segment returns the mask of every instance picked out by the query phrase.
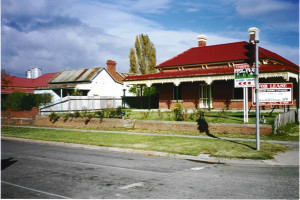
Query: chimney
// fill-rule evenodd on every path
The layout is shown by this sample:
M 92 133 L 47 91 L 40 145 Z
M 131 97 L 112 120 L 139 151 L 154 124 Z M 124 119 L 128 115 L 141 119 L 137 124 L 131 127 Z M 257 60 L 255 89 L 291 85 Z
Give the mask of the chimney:
M 115 77 L 116 73 L 116 62 L 112 60 L 107 60 L 107 64 L 106 62 L 107 66 L 107 69 L 110 74 L 114 77 Z
M 107 69 L 109 73 L 115 80 L 119 82 L 123 82 L 123 78 L 116 72 L 116 62 L 112 60 L 107 60 Z
M 249 28 L 248 31 L 250 35 L 249 43 L 250 42 L 255 43 L 255 40 L 259 40 L 257 39 L 259 38 L 255 38 L 255 35 L 256 31 L 257 33 L 261 31 L 257 28 L 255 27 L 251 27 L 253 28 Z M 257 36 L 258 37 L 258 33 Z
M 205 47 L 206 45 L 207 37 L 204 35 L 199 35 L 197 36 L 198 42 L 198 47 Z

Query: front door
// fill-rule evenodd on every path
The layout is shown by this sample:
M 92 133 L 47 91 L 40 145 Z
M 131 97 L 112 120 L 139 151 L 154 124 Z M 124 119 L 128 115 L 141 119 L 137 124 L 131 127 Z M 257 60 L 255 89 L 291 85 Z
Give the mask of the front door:
M 200 98 L 199 104 L 199 108 L 209 108 L 209 104 L 211 105 L 210 107 L 212 108 L 211 87 L 209 85 L 203 84 L 204 85 L 200 85 L 200 95 L 199 100 Z

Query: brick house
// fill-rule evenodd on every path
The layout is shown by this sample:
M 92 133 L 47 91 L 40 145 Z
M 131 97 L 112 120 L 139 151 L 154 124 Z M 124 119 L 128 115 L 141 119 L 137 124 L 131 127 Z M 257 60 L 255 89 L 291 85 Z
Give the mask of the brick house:
M 243 108 L 243 88 L 234 88 L 234 66 L 237 64 L 247 63 L 249 59 L 247 56 L 247 47 L 249 42 L 244 41 L 225 44 L 206 46 L 207 37 L 199 34 L 198 39 L 198 47 L 191 48 L 164 62 L 156 66 L 158 72 L 150 74 L 129 76 L 124 79 L 124 83 L 128 85 L 155 86 L 159 92 L 159 108 L 170 108 L 178 102 L 182 104 L 184 108 L 198 108 L 237 109 Z M 284 83 L 286 82 L 293 83 L 294 106 L 296 106 L 296 100 L 299 93 L 299 87 L 298 80 L 300 67 L 279 55 L 259 46 L 259 83 Z M 252 105 L 252 92 L 251 88 L 248 88 L 249 107 Z M 250 32 L 250 37 L 254 34 Z
M 48 73 L 46 74 L 45 74 L 33 79 L 29 78 L 22 78 L 14 76 L 10 76 L 6 77 L 6 84 L 1 86 L 1 94 L 4 95 L 9 94 L 13 92 L 17 92 L 34 93 L 34 90 L 41 87 L 47 87 L 49 86 L 48 81 L 54 77 L 57 73 Z

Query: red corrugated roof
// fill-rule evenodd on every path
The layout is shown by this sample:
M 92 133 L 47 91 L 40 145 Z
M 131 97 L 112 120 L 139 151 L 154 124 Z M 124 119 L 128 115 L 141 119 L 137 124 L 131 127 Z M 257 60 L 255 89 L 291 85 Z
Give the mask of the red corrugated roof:
M 8 87 L 1 90 L 1 93 L 10 93 L 14 91 L 20 91 L 29 93 L 33 93 L 33 89 L 36 89 L 40 87 L 47 87 L 49 86 L 48 81 L 58 73 L 47 73 L 35 79 L 20 78 L 20 77 L 13 76 L 9 76 L 5 79 L 9 82 L 8 83 L 5 87 Z
M 13 88 L 3 88 L 5 89 L 1 89 L 1 93 L 4 94 L 9 94 L 13 92 L 21 92 L 30 93 L 34 93 L 34 89 L 29 89 L 15 88 L 11 89 Z
M 178 66 L 198 64 L 213 63 L 217 62 L 232 61 L 241 60 L 245 60 L 248 58 L 245 54 L 248 50 L 244 47 L 249 43 L 245 41 L 241 41 L 243 42 L 239 42 L 224 44 L 216 45 L 201 47 L 197 47 L 189 49 L 178 55 L 158 65 L 157 67 Z M 259 58 L 270 58 L 287 64 L 293 66 L 298 67 L 298 66 L 277 54 L 263 48 L 259 47 Z
M 124 81 L 134 80 L 155 79 L 167 78 L 182 77 L 202 76 L 221 75 L 228 74 L 232 74 L 234 73 L 234 69 L 233 67 L 229 67 L 227 68 L 220 68 L 204 69 L 200 69 L 181 71 L 166 71 L 157 73 L 147 74 L 141 75 L 129 76 L 124 79 Z M 260 72 L 272 72 L 289 71 L 299 73 L 299 68 L 297 69 L 293 67 L 286 65 L 261 65 L 259 69 Z
M 33 88 L 49 86 L 48 82 L 51 78 L 57 74 L 58 73 L 47 73 L 35 79 L 19 78 L 21 77 L 12 76 L 8 76 L 7 79 L 10 82 L 5 86 L 10 87 L 16 87 L 29 88 Z

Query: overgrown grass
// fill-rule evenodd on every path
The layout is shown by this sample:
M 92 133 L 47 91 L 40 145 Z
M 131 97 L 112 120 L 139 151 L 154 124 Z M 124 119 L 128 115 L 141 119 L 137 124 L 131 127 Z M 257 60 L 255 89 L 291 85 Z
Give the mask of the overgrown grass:
M 279 144 L 267 143 L 261 143 L 261 151 L 254 150 L 256 145 L 255 142 L 237 141 L 233 141 L 217 139 L 186 138 L 181 137 L 141 135 L 134 135 L 115 133 L 105 133 L 85 132 L 75 131 L 53 130 L 22 128 L 10 127 L 2 127 L 2 136 L 36 139 L 39 140 L 54 141 L 70 143 L 87 144 L 91 145 L 126 148 L 148 150 L 196 156 L 203 152 L 215 157 L 252 159 L 272 159 L 274 154 L 288 150 L 288 148 Z

